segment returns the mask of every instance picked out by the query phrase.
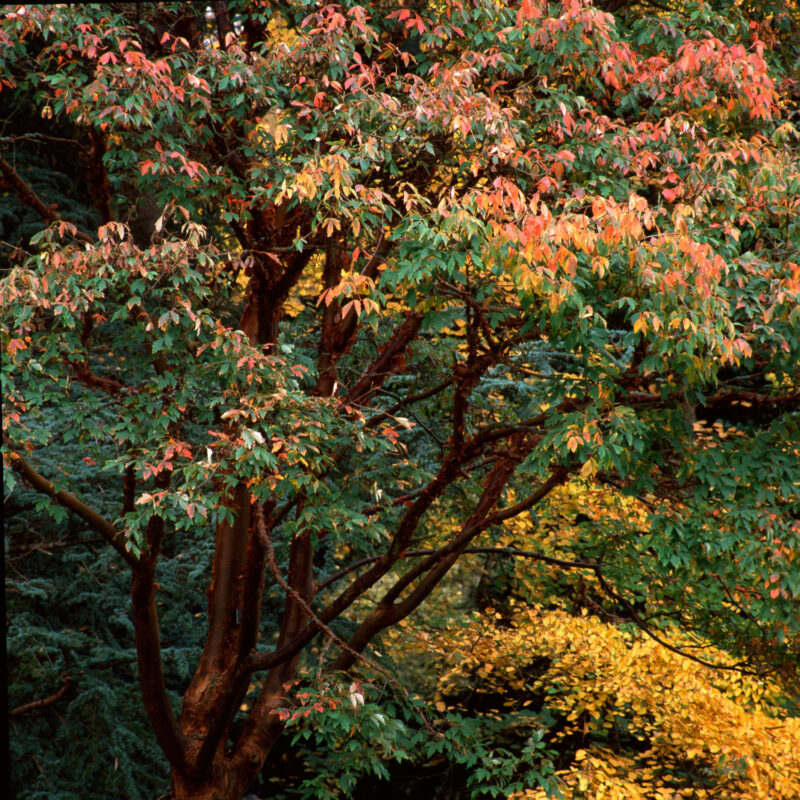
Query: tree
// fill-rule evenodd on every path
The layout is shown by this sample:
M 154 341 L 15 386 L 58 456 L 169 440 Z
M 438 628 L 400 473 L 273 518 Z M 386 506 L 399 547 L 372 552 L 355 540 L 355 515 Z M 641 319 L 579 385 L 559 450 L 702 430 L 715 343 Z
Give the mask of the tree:
M 799 589 L 797 484 L 800 244 L 794 36 L 798 22 L 796 5 L 660 4 L 496 2 L 321 5 L 298 3 L 214 3 L 209 12 L 179 4 L 7 8 L 2 22 L 3 94 L 18 103 L 33 95 L 41 118 L 72 132 L 101 225 L 87 231 L 39 196 L 7 150 L 0 162 L 5 187 L 44 221 L 2 282 L 6 487 L 19 480 L 51 499 L 53 515 L 72 512 L 104 539 L 130 571 L 132 615 L 143 704 L 170 768 L 174 798 L 239 798 L 257 775 L 299 701 L 292 688 L 308 646 L 322 636 L 321 669 L 330 676 L 361 666 L 386 671 L 366 649 L 425 602 L 463 555 L 482 548 L 596 576 L 598 593 L 668 646 L 670 625 L 700 632 L 739 655 L 742 670 L 792 664 Z M 176 536 L 214 541 L 203 648 L 176 715 L 165 680 L 159 619 L 159 568 Z M 524 547 L 496 544 L 503 525 L 527 516 L 557 488 L 578 478 L 644 504 L 644 522 L 599 520 L 576 558 L 551 556 L 529 527 Z M 119 488 L 118 511 L 104 513 L 71 491 L 70 474 L 86 465 Z M 275 638 L 266 642 L 261 598 L 270 585 L 285 595 Z M 42 466 L 56 443 L 73 457 L 50 472 Z M 25 150 L 25 131 L 3 140 Z

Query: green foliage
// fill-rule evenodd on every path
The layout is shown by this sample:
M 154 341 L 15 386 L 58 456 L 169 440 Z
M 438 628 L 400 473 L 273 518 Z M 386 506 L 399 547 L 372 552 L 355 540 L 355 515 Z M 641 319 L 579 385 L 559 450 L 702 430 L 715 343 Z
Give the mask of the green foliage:
M 297 786 L 287 787 L 284 778 L 265 779 L 262 790 L 275 797 L 314 799 L 352 796 L 364 782 L 380 786 L 391 780 L 397 764 L 409 763 L 419 770 L 430 764 L 447 764 L 449 770 L 457 770 L 468 797 L 481 798 L 504 796 L 529 788 L 550 787 L 553 765 L 543 741 L 545 731 L 538 716 L 527 712 L 497 713 L 469 716 L 458 713 L 439 714 L 432 725 L 421 697 L 394 696 L 391 687 L 385 686 L 379 697 L 375 686 L 353 683 L 348 686 L 327 679 L 297 693 L 298 705 L 285 712 L 288 720 L 287 730 L 297 763 L 303 764 L 303 777 L 296 779 Z
M 0 142 L 4 155 L 13 161 L 17 171 L 45 205 L 56 208 L 83 229 L 95 229 L 101 220 L 93 205 L 90 187 L 87 183 L 84 162 L 86 153 L 74 138 L 76 131 L 75 126 L 62 119 L 44 119 L 29 95 L 19 94 L 12 98 L 4 91 L 4 118 L 0 136 Z M 20 203 L 17 193 L 5 182 L 0 189 L 0 268 L 6 272 L 14 262 L 19 264 L 30 251 L 30 239 L 41 230 L 41 217 L 32 209 Z
M 6 504 L 7 582 L 6 587 L 9 706 L 12 710 L 54 696 L 63 686 L 67 689 L 54 703 L 10 717 L 11 754 L 11 786 L 17 797 L 75 799 L 88 796 L 150 798 L 164 792 L 169 777 L 141 704 L 132 624 L 128 609 L 129 577 L 102 542 L 72 521 L 55 522 L 44 512 L 35 510 L 36 495 L 29 490 L 15 492 L 14 505 Z M 186 558 L 166 560 L 165 578 L 175 601 L 161 622 L 173 642 L 164 655 L 174 702 L 178 701 L 176 690 L 186 680 L 202 631 L 197 620 L 186 619 L 186 609 L 194 600 Z

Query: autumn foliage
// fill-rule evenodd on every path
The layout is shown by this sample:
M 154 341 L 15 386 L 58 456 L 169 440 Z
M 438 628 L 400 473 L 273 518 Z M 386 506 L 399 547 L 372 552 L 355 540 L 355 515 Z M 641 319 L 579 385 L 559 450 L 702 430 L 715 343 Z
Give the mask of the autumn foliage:
M 272 773 L 270 754 L 302 718 L 324 727 L 351 703 L 330 757 L 355 733 L 368 685 L 390 686 L 419 727 L 427 756 L 444 753 L 471 770 L 466 723 L 447 716 L 432 722 L 403 689 L 404 653 L 391 647 L 392 635 L 467 571 L 485 568 L 497 585 L 477 593 L 513 596 L 488 664 L 507 658 L 511 678 L 533 651 L 549 663 L 529 686 L 541 706 L 517 721 L 538 731 L 493 778 L 489 753 L 467 783 L 474 794 L 550 792 L 559 782 L 571 796 L 666 796 L 675 790 L 790 796 L 797 718 L 776 720 L 787 741 L 775 742 L 762 696 L 788 706 L 797 683 L 800 402 L 800 174 L 796 40 L 800 15 L 794 2 L 435 2 L 332 4 L 297 2 L 5 7 L 0 28 L 0 95 L 12 110 L 1 162 L 4 199 L 16 207 L 1 284 L 6 492 L 36 491 L 57 522 L 68 512 L 105 541 L 130 576 L 129 625 L 145 712 L 169 769 L 172 797 L 236 799 Z M 185 621 L 162 631 L 159 620 L 177 595 L 159 577 L 198 581 Z M 66 208 L 51 199 L 44 176 L 61 169 L 76 176 Z M 192 664 L 173 672 L 163 653 L 176 652 L 195 636 Z M 553 761 L 551 750 L 579 733 L 588 744 Z M 391 758 L 403 751 L 381 726 L 373 741 Z M 750 676 L 718 685 L 712 671 L 729 668 Z M 622 722 L 636 753 L 612 739 Z
M 669 800 L 676 797 L 787 798 L 795 796 L 800 775 L 800 725 L 797 718 L 780 714 L 779 690 L 767 680 L 712 670 L 667 650 L 646 636 L 622 631 L 600 618 L 532 607 L 521 611 L 511 626 L 499 629 L 481 619 L 465 627 L 439 631 L 431 648 L 440 655 L 438 695 L 451 702 L 469 690 L 481 694 L 548 695 L 547 708 L 562 721 L 553 745 L 570 753 L 570 765 L 555 774 L 566 798 L 655 798 Z M 727 660 L 724 653 L 695 648 L 686 640 L 687 651 L 716 657 L 723 666 Z M 515 793 L 520 800 L 543 800 L 548 794 L 542 789 Z

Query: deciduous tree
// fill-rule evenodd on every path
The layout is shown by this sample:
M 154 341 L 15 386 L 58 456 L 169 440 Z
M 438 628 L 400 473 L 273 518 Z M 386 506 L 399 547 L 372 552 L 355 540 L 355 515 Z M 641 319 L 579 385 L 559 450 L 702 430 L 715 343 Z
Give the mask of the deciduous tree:
M 32 96 L 41 116 L 72 131 L 101 224 L 90 231 L 39 194 L 16 166 L 25 131 L 3 140 L 2 184 L 43 221 L 2 284 L 5 485 L 23 480 L 104 537 L 128 569 L 142 700 L 171 771 L 174 798 L 240 798 L 257 775 L 297 702 L 291 687 L 308 646 L 319 637 L 328 642 L 320 663 L 329 674 L 375 663 L 369 644 L 418 609 L 470 548 L 494 546 L 501 526 L 526 515 L 573 477 L 638 498 L 648 511 L 641 527 L 618 520 L 598 527 L 584 555 L 563 559 L 537 549 L 536 537 L 502 553 L 592 572 L 602 593 L 667 644 L 664 619 L 649 616 L 650 601 L 739 654 L 742 668 L 765 669 L 797 633 L 798 559 L 799 178 L 792 43 L 799 19 L 794 4 L 763 5 L 558 2 L 326 5 L 298 2 L 128 5 L 6 7 L 0 32 L 4 103 Z M 204 648 L 176 712 L 164 680 L 159 625 L 159 562 L 176 530 L 214 539 Z M 56 438 L 119 487 L 119 515 L 107 516 L 70 490 L 70 462 L 49 473 L 40 464 Z M 262 597 L 268 585 L 286 596 L 277 636 L 260 642 Z

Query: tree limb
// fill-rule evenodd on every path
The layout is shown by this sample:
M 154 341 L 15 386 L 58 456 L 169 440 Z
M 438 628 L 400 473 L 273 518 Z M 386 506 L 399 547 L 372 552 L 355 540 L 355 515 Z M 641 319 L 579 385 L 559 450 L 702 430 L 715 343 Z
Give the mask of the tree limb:
M 275 560 L 274 550 L 260 509 L 257 509 L 256 516 L 259 531 L 267 551 L 267 559 L 270 569 L 278 584 L 288 596 L 292 597 L 295 603 L 300 607 L 319 630 L 323 632 L 340 646 L 344 650 L 350 652 L 353 657 L 364 662 L 372 669 L 385 677 L 394 685 L 404 691 L 396 678 L 370 659 L 365 656 L 350 649 L 347 643 L 331 630 L 329 626 L 316 615 L 306 598 L 284 580 Z
M 567 470 L 561 467 L 554 469 L 549 479 L 524 501 L 502 512 L 489 513 L 501 494 L 503 489 L 519 463 L 535 445 L 530 442 L 515 442 L 511 454 L 499 461 L 487 477 L 482 494 L 475 508 L 459 534 L 446 545 L 398 580 L 392 588 L 381 598 L 376 609 L 366 617 L 348 642 L 349 649 L 361 652 L 380 630 L 401 620 L 414 611 L 430 594 L 459 558 L 469 543 L 477 534 L 496 521 L 510 518 L 512 509 L 522 509 L 532 506 L 565 480 L 568 474 Z M 348 651 L 343 651 L 334 662 L 332 669 L 347 669 L 354 663 Z M 422 578 L 405 599 L 398 602 L 399 595 L 418 577 Z
M 8 451 L 7 455 L 11 462 L 11 467 L 30 485 L 39 492 L 49 495 L 58 503 L 78 515 L 95 530 L 102 534 L 105 539 L 123 558 L 130 567 L 136 568 L 140 561 L 127 549 L 127 540 L 123 532 L 119 531 L 115 526 L 72 494 L 64 490 L 58 490 L 53 483 L 43 476 L 31 466 L 27 460 L 14 451 Z M 10 443 L 4 438 L 4 443 L 10 447 Z
M 364 371 L 362 375 L 347 395 L 345 403 L 362 403 L 372 391 L 381 386 L 389 376 L 398 370 L 404 364 L 404 355 L 409 343 L 415 339 L 420 329 L 423 316 L 420 312 L 409 312 L 404 320 L 381 350 L 378 356 Z
M 42 699 L 29 702 L 11 709 L 9 713 L 13 717 L 31 713 L 54 704 L 64 696 L 70 687 L 72 678 L 68 675 L 62 677 L 62 687 L 56 692 Z
M 461 552 L 465 555 L 494 555 L 523 558 L 540 561 L 544 563 L 569 569 L 582 569 L 595 570 L 597 566 L 596 562 L 569 560 L 546 555 L 537 551 L 506 547 L 484 546 L 486 547 L 467 547 Z M 318 584 L 315 588 L 317 592 L 322 591 L 330 585 L 356 569 L 376 561 L 381 556 L 373 556 L 360 559 L 344 567 Z M 404 559 L 416 558 L 440 554 L 440 550 L 433 548 L 408 550 L 403 556 Z
M 0 171 L 9 183 L 17 192 L 22 202 L 35 210 L 49 225 L 61 219 L 60 215 L 57 213 L 55 204 L 48 206 L 39 198 L 29 185 L 0 154 Z M 94 240 L 89 234 L 76 230 L 75 238 L 86 243 L 93 244 Z
M 388 550 L 377 561 L 370 570 L 359 576 L 322 610 L 316 615 L 326 625 L 342 613 L 388 572 L 406 550 L 420 520 L 430 506 L 458 476 L 461 461 L 469 452 L 465 447 L 459 452 L 450 452 L 445 458 L 437 474 L 417 495 L 398 524 Z M 316 635 L 318 628 L 313 625 L 307 625 L 291 640 L 267 654 L 253 653 L 248 660 L 247 668 L 251 672 L 269 669 L 297 653 Z
M 746 662 L 742 661 L 727 665 L 715 664 L 691 653 L 686 649 L 671 644 L 654 632 L 649 624 L 638 614 L 629 601 L 617 592 L 608 582 L 602 572 L 602 564 L 597 564 L 593 568 L 602 589 L 609 598 L 624 606 L 629 616 L 647 636 L 668 650 L 701 665 L 715 670 L 734 671 L 758 676 L 762 674 L 758 670 L 746 669 Z
M 187 759 L 189 743 L 182 733 L 173 712 L 164 679 L 158 616 L 155 594 L 155 569 L 164 533 L 164 520 L 155 514 L 150 520 L 147 527 L 147 552 L 143 552 L 138 566 L 133 571 L 131 587 L 132 611 L 134 625 L 140 688 L 145 709 L 152 725 L 158 742 L 171 765 L 182 772 L 188 768 Z
M 436 550 L 397 582 L 387 593 L 381 602 L 393 603 L 405 588 L 417 578 L 430 570 L 435 570 L 438 564 L 445 560 L 461 554 L 465 546 L 480 532 L 493 525 L 511 518 L 529 509 L 545 497 L 557 486 L 565 481 L 568 474 L 564 468 L 557 468 L 545 482 L 533 493 L 515 505 L 482 517 L 478 516 L 481 508 L 486 506 L 487 500 L 478 507 L 459 535 L 444 546 Z M 501 470 L 502 463 L 495 468 L 497 475 L 495 479 L 495 486 L 502 480 L 502 485 L 497 492 L 498 496 L 511 474 Z

